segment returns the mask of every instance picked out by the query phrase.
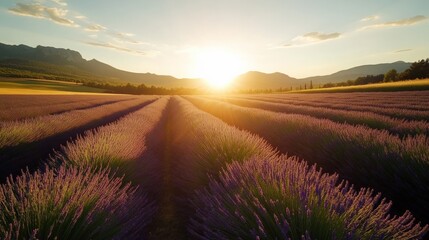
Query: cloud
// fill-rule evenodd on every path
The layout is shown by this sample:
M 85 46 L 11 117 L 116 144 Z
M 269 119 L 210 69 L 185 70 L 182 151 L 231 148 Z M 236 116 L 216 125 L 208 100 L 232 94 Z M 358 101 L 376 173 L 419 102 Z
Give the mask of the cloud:
M 284 44 L 283 47 L 303 46 L 306 45 L 312 44 L 329 40 L 339 38 L 342 34 L 337 32 L 331 33 L 310 32 L 300 36 L 298 36 L 294 38 L 288 43 Z
M 72 20 L 67 18 L 68 10 L 61 8 L 44 6 L 40 4 L 29 4 L 17 3 L 15 7 L 9 8 L 9 11 L 15 14 L 25 16 L 29 16 L 31 17 L 47 19 L 59 24 L 67 26 L 75 27 L 79 26 Z
M 399 20 L 376 24 L 369 25 L 362 28 L 359 30 L 373 29 L 391 27 L 396 27 L 413 25 L 419 23 L 428 19 L 426 16 L 420 15 L 418 15 L 413 17 Z
M 9 12 L 17 15 L 37 18 L 46 19 L 58 24 L 70 27 L 79 27 L 79 30 L 87 32 L 88 41 L 83 43 L 93 46 L 106 48 L 129 53 L 132 54 L 150 56 L 158 55 L 159 52 L 155 50 L 147 50 L 143 51 L 135 48 L 135 45 L 144 45 L 156 49 L 157 45 L 140 41 L 135 38 L 135 34 L 131 33 L 114 30 L 111 30 L 99 23 L 93 22 L 86 16 L 79 13 L 80 12 L 69 11 L 67 1 L 65 0 L 29 0 L 24 3 L 22 0 L 18 0 L 15 6 L 8 8 Z M 103 39 L 98 41 L 94 39 Z
M 339 33 L 331 33 L 327 34 L 316 32 L 312 32 L 304 35 L 302 37 L 310 41 L 322 41 L 330 39 L 338 38 L 341 34 Z
M 85 27 L 85 31 L 93 32 L 97 32 L 106 30 L 107 28 L 99 24 L 90 24 Z
M 112 37 L 113 37 L 115 41 L 122 43 L 132 44 L 136 44 L 143 45 L 141 44 L 147 45 L 151 45 L 151 44 L 137 40 L 134 39 L 135 34 L 131 33 L 120 32 L 114 31 L 110 31 L 108 34 Z
M 53 2 L 59 5 L 63 6 L 67 6 L 67 3 L 63 0 L 50 0 Z
M 132 33 L 116 32 L 111 32 L 111 35 L 119 38 L 126 38 L 135 36 L 136 35 Z
M 380 16 L 374 15 L 370 16 L 368 16 L 364 18 L 363 18 L 360 20 L 361 22 L 374 21 L 380 18 L 378 17 Z
M 101 47 L 105 48 L 112 49 L 119 51 L 136 54 L 139 55 L 147 55 L 146 53 L 142 51 L 129 48 L 120 46 L 107 42 L 93 42 L 87 41 L 83 43 L 93 46 Z
M 393 53 L 400 53 L 414 50 L 412 49 L 400 49 L 402 50 L 398 50 Z

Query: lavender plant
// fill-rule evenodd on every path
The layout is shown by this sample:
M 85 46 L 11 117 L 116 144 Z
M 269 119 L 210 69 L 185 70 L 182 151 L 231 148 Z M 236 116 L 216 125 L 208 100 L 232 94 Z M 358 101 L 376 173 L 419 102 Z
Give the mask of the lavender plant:
M 27 171 L 15 179 L 9 178 L 5 184 L 0 185 L 0 239 L 133 239 L 137 239 L 137 235 L 141 233 L 147 225 L 154 211 L 153 207 L 148 201 L 146 197 L 129 184 L 124 184 L 121 178 L 110 178 L 108 169 L 95 172 L 90 169 L 60 167 L 58 170 L 48 169 L 31 174 Z
M 198 191 L 192 202 L 196 211 L 189 227 L 190 233 L 197 239 L 422 239 L 429 228 L 415 223 L 414 217 L 408 212 L 400 216 L 389 216 L 389 210 L 392 204 L 368 189 L 363 189 L 356 191 L 345 182 L 338 183 L 338 176 L 326 174 L 316 168 L 294 158 L 279 157 L 270 159 L 258 158 L 253 158 L 241 163 L 235 162 L 229 165 L 222 173 L 219 180 L 212 179 L 207 189 Z

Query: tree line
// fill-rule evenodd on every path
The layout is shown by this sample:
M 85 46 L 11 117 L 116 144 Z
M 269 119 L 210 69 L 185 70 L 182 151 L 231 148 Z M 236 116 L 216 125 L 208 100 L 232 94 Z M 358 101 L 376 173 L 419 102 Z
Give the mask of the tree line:
M 190 88 L 168 88 L 152 86 L 146 86 L 145 84 L 135 85 L 128 83 L 124 85 L 112 85 L 107 83 L 86 82 L 82 84 L 85 86 L 97 88 L 104 89 L 112 93 L 128 94 L 141 95 L 178 95 L 197 94 L 201 94 L 201 90 Z
M 400 73 L 397 72 L 397 70 L 393 69 L 390 70 L 384 74 L 374 75 L 369 75 L 362 77 L 358 77 L 357 79 L 336 83 L 328 83 L 323 85 L 322 88 L 326 88 L 344 86 L 362 85 L 374 83 L 391 82 L 418 79 L 422 79 L 429 78 L 429 58 L 425 59 L 418 61 L 412 63 L 410 67 L 404 71 Z

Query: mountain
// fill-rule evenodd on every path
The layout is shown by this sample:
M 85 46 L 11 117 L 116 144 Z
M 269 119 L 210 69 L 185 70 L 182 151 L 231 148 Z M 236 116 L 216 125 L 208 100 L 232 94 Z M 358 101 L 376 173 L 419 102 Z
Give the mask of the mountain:
M 269 89 L 288 88 L 291 86 L 299 85 L 299 80 L 282 73 L 277 72 L 269 74 L 255 71 L 250 71 L 235 78 L 234 81 L 233 86 L 239 89 Z
M 45 62 L 49 63 L 58 64 L 81 64 L 85 61 L 79 52 L 67 49 L 63 49 L 59 48 L 38 46 L 34 48 L 24 45 L 8 45 L 0 43 L 0 50 L 1 54 L 0 56 L 0 60 L 11 59 L 24 59 L 28 60 Z
M 81 54 L 74 50 L 50 47 L 38 46 L 34 48 L 24 45 L 8 45 L 0 43 L 0 74 L 8 76 L 39 76 L 44 78 L 48 78 L 77 81 L 90 81 L 114 83 L 121 83 L 144 84 L 148 86 L 158 86 L 170 88 L 184 87 L 189 88 L 199 87 L 203 81 L 196 79 L 180 79 L 170 76 L 151 74 L 153 73 L 136 73 L 120 70 L 94 59 L 88 61 L 82 58 Z
M 374 75 L 383 74 L 392 69 L 396 69 L 398 72 L 402 72 L 410 67 L 411 63 L 400 61 L 391 63 L 387 63 L 368 65 L 364 65 L 355 67 L 337 72 L 329 75 L 321 76 L 317 76 L 299 79 L 304 82 L 308 82 L 312 81 L 314 85 L 315 84 L 322 84 L 330 82 L 333 83 L 341 82 L 349 80 L 354 80 L 359 77 L 362 77 L 368 75 Z
M 315 86 L 329 82 L 334 83 L 350 80 L 354 80 L 359 77 L 370 75 L 374 75 L 383 74 L 392 69 L 396 69 L 399 73 L 409 68 L 411 64 L 401 61 L 396 62 L 368 65 L 363 65 L 340 71 L 329 75 L 304 78 L 299 79 L 291 77 L 285 74 L 276 72 L 270 74 L 253 71 L 248 72 L 237 77 L 234 81 L 234 86 L 240 89 L 262 89 L 295 88 L 301 87 L 304 88 L 305 84 L 308 88 L 311 81 L 314 87 Z
M 169 88 L 176 88 L 180 87 L 189 88 L 195 88 L 204 87 L 204 82 L 199 79 L 180 79 L 170 76 L 147 73 L 136 73 L 120 70 L 94 59 L 90 60 L 83 59 L 80 53 L 74 50 L 50 47 L 38 46 L 34 48 L 24 45 L 8 45 L 0 43 L 0 76 L 21 77 L 32 77 L 63 80 L 80 81 L 90 81 L 102 83 L 119 83 L 144 84 L 148 86 L 157 86 Z M 308 86 L 311 81 L 315 87 L 320 84 L 341 82 L 349 80 L 353 80 L 360 76 L 383 74 L 392 69 L 402 72 L 412 64 L 401 61 L 397 62 L 368 65 L 363 65 L 340 71 L 329 75 L 309 77 L 300 79 L 294 78 L 282 73 L 265 73 L 253 71 L 238 76 L 233 82 L 233 86 L 237 89 L 263 89 L 294 88 Z

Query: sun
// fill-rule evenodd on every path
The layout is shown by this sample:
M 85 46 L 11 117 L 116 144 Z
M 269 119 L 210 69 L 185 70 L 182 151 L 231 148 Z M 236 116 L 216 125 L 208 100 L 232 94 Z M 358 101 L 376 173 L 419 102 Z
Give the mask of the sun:
M 235 77 L 244 72 L 244 63 L 239 55 L 227 50 L 219 48 L 209 48 L 197 50 L 195 54 L 195 58 L 194 75 L 205 80 L 208 85 L 213 88 L 219 89 L 223 89 L 227 87 Z

